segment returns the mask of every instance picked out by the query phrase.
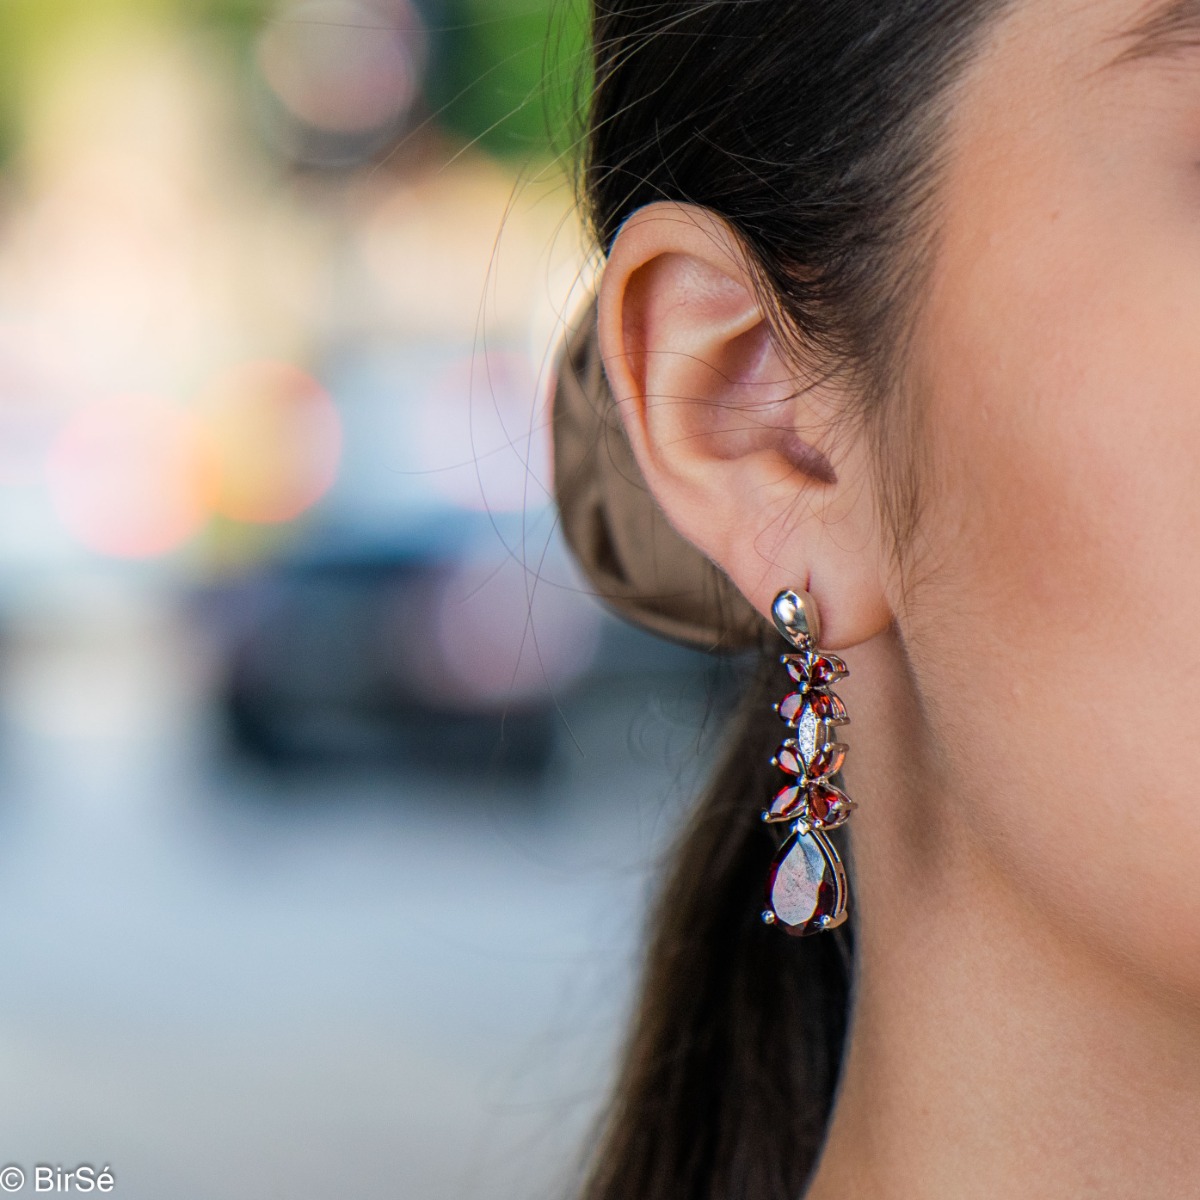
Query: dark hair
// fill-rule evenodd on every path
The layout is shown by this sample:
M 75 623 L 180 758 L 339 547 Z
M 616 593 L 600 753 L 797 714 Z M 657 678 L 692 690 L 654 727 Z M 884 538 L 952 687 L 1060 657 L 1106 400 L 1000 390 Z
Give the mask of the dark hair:
M 791 357 L 852 378 L 874 446 L 882 501 L 898 556 L 918 516 L 917 412 L 899 414 L 906 331 L 915 315 L 936 232 L 936 191 L 954 85 L 986 30 L 1012 0 L 595 0 L 593 12 L 594 80 L 582 183 L 596 241 L 606 251 L 629 213 L 661 198 L 703 205 L 726 219 L 742 239 L 778 340 Z M 642 994 L 615 1094 L 583 1187 L 586 1200 L 798 1200 L 816 1160 L 834 1094 L 848 1017 L 852 936 L 841 931 L 797 941 L 761 924 L 762 889 L 775 842 L 756 817 L 772 784 L 767 762 L 780 730 L 769 709 L 777 673 L 758 671 L 726 753 L 679 846 L 651 931 Z

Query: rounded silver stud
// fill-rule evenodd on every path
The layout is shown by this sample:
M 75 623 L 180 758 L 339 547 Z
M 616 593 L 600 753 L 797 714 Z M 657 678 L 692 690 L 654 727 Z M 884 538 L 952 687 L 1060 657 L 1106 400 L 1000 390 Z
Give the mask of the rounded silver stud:
M 781 636 L 797 647 L 805 649 L 816 645 L 820 636 L 818 615 L 815 600 L 807 591 L 786 589 L 777 595 L 772 605 L 772 615 L 774 623 Z

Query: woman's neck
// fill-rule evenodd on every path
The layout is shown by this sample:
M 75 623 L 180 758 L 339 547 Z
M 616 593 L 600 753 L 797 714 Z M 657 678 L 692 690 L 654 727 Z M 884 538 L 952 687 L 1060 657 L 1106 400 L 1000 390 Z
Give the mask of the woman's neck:
M 953 829 L 954 800 L 913 759 L 921 735 L 915 720 L 898 729 L 894 714 L 916 712 L 893 647 L 878 638 L 851 660 L 858 688 L 841 687 L 857 728 L 849 790 L 863 801 L 852 823 L 857 910 L 858 985 L 843 1077 L 827 1141 L 806 1200 L 958 1200 L 1080 1196 L 1148 1200 L 1195 1196 L 1200 1185 L 1200 1014 L 1194 1002 L 1134 974 L 1127 964 L 1055 932 L 1059 926 L 1013 892 L 1010 872 L 995 869 L 974 851 L 969 830 Z M 1113 881 L 1130 889 L 1130 902 L 1153 904 L 1152 889 L 1130 881 Z M 1149 906 L 1147 921 L 1170 918 Z M 938 814 L 938 821 L 922 827 L 922 814 Z M 939 828 L 936 846 L 924 834 Z

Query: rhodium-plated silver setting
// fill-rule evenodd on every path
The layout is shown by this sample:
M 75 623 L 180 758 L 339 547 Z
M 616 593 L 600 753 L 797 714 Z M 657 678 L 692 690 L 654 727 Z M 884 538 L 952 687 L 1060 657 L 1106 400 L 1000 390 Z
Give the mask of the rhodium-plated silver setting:
M 768 882 L 768 904 L 762 919 L 800 937 L 836 927 L 846 919 L 847 885 L 843 864 L 826 832 L 845 823 L 855 804 L 833 781 L 845 759 L 849 747 L 836 740 L 835 729 L 850 722 L 841 699 L 828 688 L 850 672 L 841 658 L 818 651 L 819 621 L 814 598 L 805 591 L 783 590 L 775 599 L 772 612 L 777 631 L 795 650 L 780 658 L 795 689 L 773 708 L 791 731 L 771 761 L 787 778 L 761 816 L 769 824 L 790 824 L 790 832 L 773 861 Z

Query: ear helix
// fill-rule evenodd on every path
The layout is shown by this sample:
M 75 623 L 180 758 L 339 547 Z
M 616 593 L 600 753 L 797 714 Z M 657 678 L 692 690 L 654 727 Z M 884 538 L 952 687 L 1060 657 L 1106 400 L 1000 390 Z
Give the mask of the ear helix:
M 766 823 L 790 826 L 789 833 L 773 860 L 768 880 L 768 904 L 762 915 L 765 923 L 782 926 L 789 934 L 802 936 L 834 928 L 846 920 L 848 895 L 844 865 L 826 832 L 844 824 L 855 804 L 835 782 L 849 747 L 834 739 L 834 729 L 849 722 L 843 702 L 828 688 L 849 673 L 843 660 L 816 648 L 821 628 L 815 599 L 807 592 L 788 589 L 777 594 L 771 610 L 776 628 L 793 650 L 780 658 L 795 687 L 774 709 L 791 731 L 771 761 L 789 778 L 761 816 Z

